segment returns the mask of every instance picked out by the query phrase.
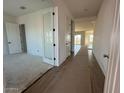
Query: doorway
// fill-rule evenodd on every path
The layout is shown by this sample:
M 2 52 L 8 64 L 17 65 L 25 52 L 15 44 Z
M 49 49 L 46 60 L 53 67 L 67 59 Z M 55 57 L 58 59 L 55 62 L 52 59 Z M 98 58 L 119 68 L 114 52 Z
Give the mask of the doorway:
M 93 48 L 93 39 L 94 35 L 93 37 L 93 31 L 86 31 L 85 34 L 85 44 L 89 50 L 92 50 Z
M 25 25 L 24 24 L 20 24 L 19 26 L 20 34 L 21 46 L 22 52 L 25 53 L 27 52 L 27 48 L 26 39 L 25 29 Z
M 76 53 L 80 50 L 81 46 L 81 37 L 82 39 L 81 34 L 77 34 L 75 35 L 74 36 L 74 54 L 78 54 Z

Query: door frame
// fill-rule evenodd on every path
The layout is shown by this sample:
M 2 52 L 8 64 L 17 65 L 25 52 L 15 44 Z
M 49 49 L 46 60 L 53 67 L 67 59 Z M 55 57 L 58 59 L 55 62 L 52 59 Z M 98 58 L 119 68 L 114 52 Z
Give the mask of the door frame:
M 53 26 L 55 30 L 54 33 L 54 42 L 56 46 L 54 46 L 54 55 L 56 59 L 55 61 L 54 59 L 55 64 L 53 65 L 58 66 L 60 65 L 60 64 L 59 60 L 60 62 L 59 56 L 60 52 L 59 54 L 59 34 L 58 36 L 59 26 L 58 28 L 59 23 L 58 18 L 59 20 L 58 16 L 59 18 L 58 11 L 58 7 L 57 6 L 53 8 L 53 12 L 56 14 L 53 16 L 53 23 L 54 21 Z
M 67 16 L 65 18 L 66 27 L 65 30 L 65 39 L 66 53 L 66 58 L 70 56 L 71 54 L 71 27 L 72 29 L 71 25 L 72 27 L 71 23 L 71 19 Z M 69 38 L 68 39 L 68 37 L 69 37 Z
M 79 45 L 84 46 L 85 40 L 85 32 L 83 31 L 79 31 L 81 32 L 74 32 L 73 36 L 74 40 L 73 42 L 75 46 L 75 35 L 79 35 L 77 34 L 81 35 L 81 44 Z
M 75 29 L 75 24 L 73 20 L 71 18 L 71 54 L 75 53 L 74 52 L 74 35 L 73 37 Z
M 80 35 L 81 36 L 80 41 L 80 45 L 82 45 L 82 34 L 78 33 L 74 35 L 74 45 L 76 45 L 75 42 L 75 37 L 76 35 Z
M 113 29 L 111 37 L 110 51 L 110 55 L 109 59 L 107 72 L 106 75 L 104 90 L 104 93 L 120 93 L 120 10 L 119 6 L 120 8 L 120 4 L 119 0 L 114 0 L 114 7 L 115 5 L 114 16 Z
M 22 53 L 27 53 L 27 44 L 26 35 L 25 24 L 19 24 L 19 28 L 20 36 L 21 45 Z M 22 28 L 21 29 L 22 25 L 24 27 L 24 31 L 22 32 Z M 24 37 L 23 38 L 22 34 L 23 32 Z M 24 43 L 24 44 L 23 45 L 23 43 Z

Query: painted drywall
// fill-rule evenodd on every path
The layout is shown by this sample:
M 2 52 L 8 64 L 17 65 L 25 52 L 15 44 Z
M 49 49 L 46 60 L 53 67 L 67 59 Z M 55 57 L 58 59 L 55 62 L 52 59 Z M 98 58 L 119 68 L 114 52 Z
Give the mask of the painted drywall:
M 8 45 L 7 36 L 5 24 L 6 22 L 15 23 L 16 23 L 16 17 L 10 16 L 6 14 L 3 14 L 3 55 L 8 55 L 9 54 L 9 50 Z
M 113 0 L 104 0 L 102 4 L 101 8 L 97 17 L 96 26 L 94 34 L 94 39 L 93 52 L 101 68 L 104 73 L 105 75 L 106 73 L 108 61 L 106 57 L 105 59 L 103 56 L 105 54 L 109 54 L 110 46 L 110 40 L 112 29 L 113 22 L 114 8 Z
M 71 18 L 72 20 L 72 16 L 65 4 L 62 0 L 53 0 L 54 4 L 54 6 L 57 6 L 58 8 L 58 35 L 59 39 L 58 37 L 59 51 L 59 64 L 58 65 L 62 64 L 65 60 L 67 58 L 66 49 L 66 38 L 65 40 L 66 36 L 66 31 L 67 33 L 66 29 L 67 25 L 66 26 L 67 21 L 66 23 L 66 17 L 68 17 L 70 22 Z
M 27 53 L 33 55 L 43 56 L 43 52 L 44 54 L 43 49 L 43 17 L 41 13 L 42 13 L 42 10 L 39 10 L 39 11 L 31 13 L 26 15 L 20 16 L 17 18 L 18 24 L 25 24 L 26 39 L 27 45 Z
M 75 19 L 75 31 L 77 32 L 84 31 L 93 30 L 95 22 L 96 22 L 96 16 L 92 16 L 94 17 L 84 17 Z
M 16 18 L 16 17 L 8 15 L 4 13 L 3 14 L 3 20 L 4 22 L 17 23 Z

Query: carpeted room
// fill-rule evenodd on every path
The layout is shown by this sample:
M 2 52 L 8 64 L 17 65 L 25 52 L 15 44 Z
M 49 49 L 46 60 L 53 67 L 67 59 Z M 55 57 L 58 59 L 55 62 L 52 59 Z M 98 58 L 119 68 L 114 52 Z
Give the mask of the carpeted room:
M 54 66 L 44 63 L 41 57 L 37 56 L 30 55 L 23 53 L 21 54 L 16 54 L 4 56 L 4 66 L 3 64 L 5 78 L 6 84 L 6 93 L 20 93 L 36 80 L 40 77 L 46 72 Z
M 8 0 L 4 0 L 4 4 L 3 23 L 3 54 L 4 78 L 5 83 L 4 85 L 6 92 L 7 93 L 20 93 L 29 86 L 36 80 L 49 70 L 54 66 L 53 57 L 54 56 L 51 56 L 53 53 L 51 46 L 49 47 L 51 44 L 53 48 L 53 46 L 52 42 L 46 41 L 46 37 L 52 40 L 50 36 L 50 38 L 46 36 L 47 32 L 45 33 L 46 30 L 50 31 L 51 27 L 53 28 L 51 24 L 53 20 L 50 14 L 52 14 L 53 10 L 52 5 L 50 1 L 45 1 L 37 0 L 35 4 L 35 0 L 33 1 L 29 0 L 25 1 Z M 51 61 L 52 59 L 53 64 L 48 64 L 48 62 L 50 63 Z M 12 3 L 14 2 L 18 2 L 18 4 Z M 50 28 L 47 29 L 48 25 Z M 47 24 L 48 21 L 50 24 Z

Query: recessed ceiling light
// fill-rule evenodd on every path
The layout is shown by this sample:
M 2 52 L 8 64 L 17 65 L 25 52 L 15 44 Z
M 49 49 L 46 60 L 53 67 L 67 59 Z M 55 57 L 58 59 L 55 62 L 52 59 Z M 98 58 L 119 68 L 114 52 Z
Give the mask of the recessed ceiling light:
M 24 10 L 27 9 L 25 6 L 21 6 L 20 9 Z

